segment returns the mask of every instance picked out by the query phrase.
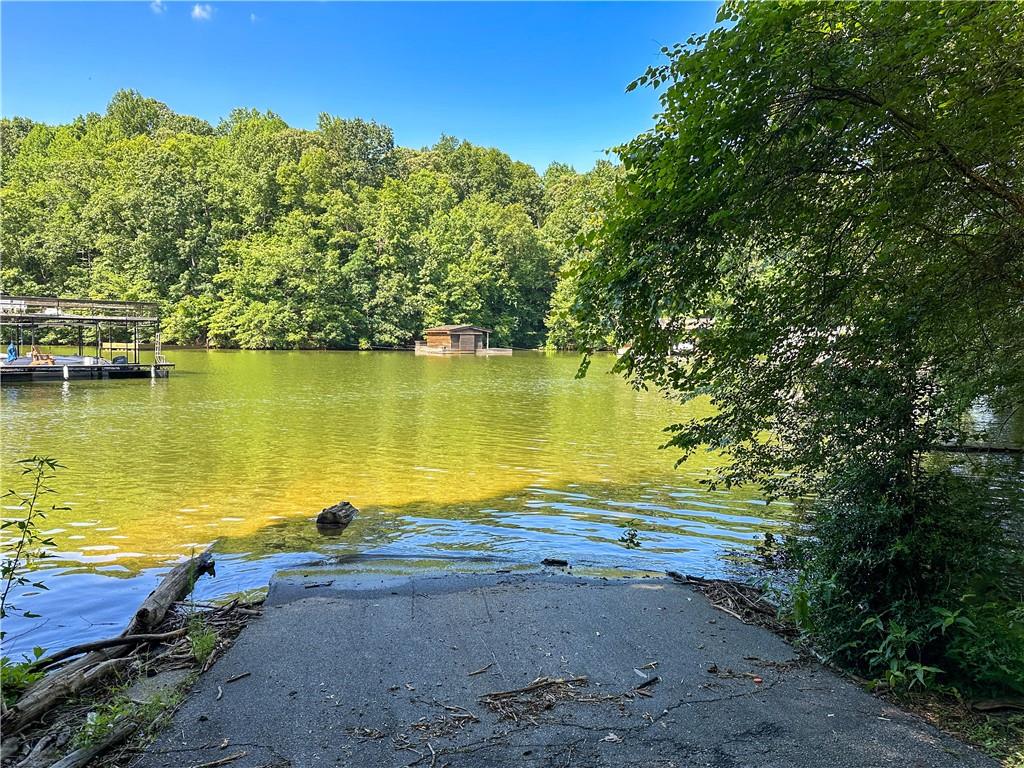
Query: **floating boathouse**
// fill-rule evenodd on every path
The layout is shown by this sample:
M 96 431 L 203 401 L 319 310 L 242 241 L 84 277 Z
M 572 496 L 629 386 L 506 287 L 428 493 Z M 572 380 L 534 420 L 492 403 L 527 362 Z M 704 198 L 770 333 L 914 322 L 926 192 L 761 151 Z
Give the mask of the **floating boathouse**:
M 490 335 L 494 331 L 483 327 L 465 324 L 449 324 L 426 329 L 423 332 L 425 339 L 416 341 L 415 350 L 416 354 L 429 355 L 512 355 L 512 348 L 490 347 Z
M 0 364 L 0 382 L 84 379 L 165 378 L 174 366 L 162 354 L 160 335 L 160 319 L 157 305 L 152 303 L 9 295 L 0 294 L 0 334 L 6 353 Z M 59 347 L 77 346 L 77 354 L 48 354 L 39 350 L 38 343 L 43 336 L 57 337 Z M 142 362 L 141 347 L 148 341 L 153 344 L 152 360 Z

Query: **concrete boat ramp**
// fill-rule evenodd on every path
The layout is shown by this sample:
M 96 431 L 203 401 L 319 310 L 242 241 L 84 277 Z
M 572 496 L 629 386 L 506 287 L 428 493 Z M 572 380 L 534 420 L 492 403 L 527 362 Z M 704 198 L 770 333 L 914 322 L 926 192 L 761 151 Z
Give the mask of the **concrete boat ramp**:
M 996 766 L 990 759 L 796 654 L 783 640 L 712 607 L 700 592 L 667 579 L 579 577 L 562 568 L 516 569 L 479 560 L 424 575 L 423 565 L 361 560 L 342 567 L 323 566 L 276 575 L 263 613 L 198 683 L 167 729 L 137 764 L 143 768 L 311 766 L 394 767 L 574 766 L 733 767 Z

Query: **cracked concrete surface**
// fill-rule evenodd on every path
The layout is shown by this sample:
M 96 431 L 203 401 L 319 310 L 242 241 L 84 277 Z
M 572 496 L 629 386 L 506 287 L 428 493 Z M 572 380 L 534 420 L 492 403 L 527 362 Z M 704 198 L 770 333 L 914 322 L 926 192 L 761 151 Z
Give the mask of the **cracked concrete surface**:
M 996 766 L 990 759 L 846 682 L 819 665 L 801 660 L 783 640 L 713 608 L 699 592 L 668 580 L 578 578 L 561 572 L 444 574 L 437 576 L 326 574 L 314 571 L 274 578 L 264 615 L 245 630 L 234 646 L 200 681 L 168 728 L 137 764 L 141 768 L 180 768 L 246 753 L 227 764 L 235 768 L 263 766 L 423 766 L 552 766 L 744 767 Z M 531 718 L 501 719 L 479 700 L 484 694 L 523 687 L 540 677 L 587 677 L 567 698 L 554 697 Z M 661 678 L 636 693 L 644 675 Z M 252 674 L 229 684 L 226 680 L 245 671 Z

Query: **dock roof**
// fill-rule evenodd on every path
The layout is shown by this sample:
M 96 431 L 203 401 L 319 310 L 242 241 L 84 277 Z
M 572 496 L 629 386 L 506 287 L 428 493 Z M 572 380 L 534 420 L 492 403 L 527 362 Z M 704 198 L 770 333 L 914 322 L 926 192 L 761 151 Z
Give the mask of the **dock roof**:
M 157 323 L 159 319 L 159 305 L 151 302 L 120 301 L 0 294 L 0 323 L 11 325 L 22 324 L 107 323 Z

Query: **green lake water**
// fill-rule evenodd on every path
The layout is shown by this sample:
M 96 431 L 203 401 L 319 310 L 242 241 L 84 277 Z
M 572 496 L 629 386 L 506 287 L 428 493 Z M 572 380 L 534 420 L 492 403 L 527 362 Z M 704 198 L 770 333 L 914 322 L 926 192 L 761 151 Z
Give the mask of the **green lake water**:
M 676 453 L 660 449 L 664 427 L 690 414 L 656 393 L 635 391 L 609 371 L 614 357 L 598 357 L 584 380 L 574 378 L 580 358 L 573 354 L 519 353 L 511 357 L 424 358 L 401 352 L 270 352 L 170 350 L 167 357 L 178 366 L 168 379 L 4 385 L 1 395 L 4 487 L 18 483 L 11 462 L 34 453 L 56 456 L 66 467 L 55 483 L 67 511 L 53 512 L 45 524 L 59 555 L 44 562 L 48 591 L 21 595 L 18 604 L 44 616 L 39 621 L 8 621 L 8 652 L 35 645 L 57 647 L 116 632 L 169 564 L 216 540 L 218 578 L 202 580 L 198 594 L 208 597 L 266 585 L 271 572 L 315 560 L 364 553 L 408 559 L 477 554 L 532 564 L 547 556 L 564 557 L 579 566 L 717 574 L 734 567 L 730 551 L 748 549 L 764 531 L 786 529 L 792 508 L 784 504 L 763 505 L 754 489 L 712 493 L 698 483 L 715 458 L 706 454 L 676 468 Z M 321 508 L 346 498 L 362 511 L 342 537 L 323 538 L 310 521 Z M 629 524 L 639 529 L 640 549 L 626 549 L 619 539 Z

